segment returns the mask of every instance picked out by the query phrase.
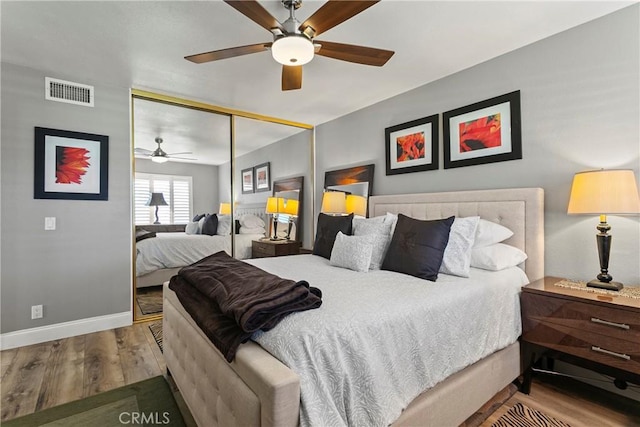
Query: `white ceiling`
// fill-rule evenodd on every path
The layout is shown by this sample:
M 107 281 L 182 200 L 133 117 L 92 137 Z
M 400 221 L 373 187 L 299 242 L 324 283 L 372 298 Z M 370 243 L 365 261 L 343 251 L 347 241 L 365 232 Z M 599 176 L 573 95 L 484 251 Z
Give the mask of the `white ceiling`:
M 63 78 L 71 76 L 79 83 L 146 89 L 223 106 L 315 125 L 323 123 L 622 8 L 635 2 L 599 1 L 404 1 L 384 0 L 318 37 L 323 40 L 388 49 L 396 52 L 387 64 L 378 68 L 318 57 L 304 67 L 302 90 L 284 92 L 280 90 L 281 67 L 265 52 L 203 64 L 194 64 L 182 58 L 187 55 L 231 47 L 271 41 L 270 33 L 221 1 L 107 1 L 61 2 L 1 1 L 1 61 L 43 70 L 53 77 Z M 156 136 L 163 136 L 165 152 L 190 151 L 202 162 L 217 163 L 212 148 L 206 153 L 197 143 L 217 138 L 215 132 L 202 132 L 191 118 L 170 114 L 157 114 L 151 109 L 135 115 L 148 120 L 137 123 L 136 146 L 154 150 Z M 246 122 L 247 139 L 259 146 L 257 138 L 265 129 L 280 128 L 271 138 L 291 134 L 294 128 L 253 122 L 263 129 L 254 129 Z M 325 2 L 305 0 L 296 14 L 301 23 Z M 260 1 L 281 22 L 289 16 L 278 1 Z

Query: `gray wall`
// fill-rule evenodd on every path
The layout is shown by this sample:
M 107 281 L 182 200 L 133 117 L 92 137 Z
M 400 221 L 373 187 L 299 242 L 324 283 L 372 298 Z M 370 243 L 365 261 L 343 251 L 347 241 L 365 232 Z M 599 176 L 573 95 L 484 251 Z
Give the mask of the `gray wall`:
M 2 107 L 1 186 L 2 195 L 1 218 L 1 278 L 2 288 L 1 309 L 2 333 L 98 316 L 130 311 L 132 247 L 131 242 L 131 186 L 129 88 L 115 88 L 72 76 L 57 74 L 48 76 L 95 85 L 95 107 L 91 108 L 44 100 L 44 72 L 2 63 L 1 98 Z M 34 200 L 34 130 L 35 126 L 99 134 L 109 136 L 109 201 L 55 200 Z M 30 306 L 44 304 L 44 318 L 31 321 Z M 57 217 L 57 231 L 44 231 L 44 216 Z
M 545 222 L 546 274 L 586 280 L 593 279 L 599 270 L 595 240 L 597 216 L 567 216 L 566 211 L 573 174 L 583 170 L 603 168 L 630 168 L 640 179 L 640 84 L 640 36 L 638 26 L 639 8 L 637 4 L 625 9 L 353 113 L 316 127 L 317 171 L 317 195 L 318 204 L 325 171 L 348 165 L 375 163 L 374 194 L 393 194 L 474 189 L 525 187 L 542 187 L 545 191 Z M 389 176 L 385 176 L 384 131 L 387 127 L 456 108 L 516 90 L 521 90 L 523 159 L 514 161 L 444 170 L 440 152 L 440 170 Z M 640 222 L 638 217 L 609 216 L 613 237 L 610 271 L 614 278 L 628 284 L 640 284 Z
M 218 212 L 219 206 L 218 166 L 177 162 L 155 163 L 150 160 L 136 158 L 135 163 L 135 171 L 138 172 L 162 174 L 188 176 L 192 176 L 193 214 L 204 213 L 214 213 Z

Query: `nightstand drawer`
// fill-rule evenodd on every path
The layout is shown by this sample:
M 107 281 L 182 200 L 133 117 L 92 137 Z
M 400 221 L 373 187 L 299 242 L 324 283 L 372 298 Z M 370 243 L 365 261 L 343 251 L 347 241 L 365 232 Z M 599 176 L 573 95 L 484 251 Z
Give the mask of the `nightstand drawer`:
M 554 323 L 537 323 L 535 327 L 523 333 L 523 340 L 528 342 L 593 361 L 634 373 L 640 374 L 640 344 L 630 341 L 620 339 L 579 329 L 568 327 Z
M 265 243 L 258 241 L 252 241 L 252 247 L 253 255 L 256 256 L 271 257 L 276 255 L 276 250 L 277 246 L 274 244 Z
M 586 302 L 581 302 L 543 295 L 524 292 L 522 296 L 522 312 L 526 314 L 523 320 L 523 333 L 535 327 L 540 322 L 570 328 L 632 342 L 640 348 L 640 317 L 637 312 L 629 311 L 616 307 L 602 306 Z

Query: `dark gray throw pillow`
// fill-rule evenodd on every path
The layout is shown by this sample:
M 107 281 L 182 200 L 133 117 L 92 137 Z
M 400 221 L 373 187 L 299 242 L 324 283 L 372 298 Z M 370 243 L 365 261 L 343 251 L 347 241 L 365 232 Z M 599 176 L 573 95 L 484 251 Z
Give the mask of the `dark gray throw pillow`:
M 336 237 L 339 231 L 346 235 L 352 235 L 352 227 L 353 213 L 347 216 L 332 216 L 320 213 L 318 219 L 316 236 L 313 249 L 313 254 L 321 256 L 327 259 L 331 259 L 331 254 Z
M 436 220 L 419 220 L 399 214 L 398 219 L 394 233 L 381 268 L 387 270 L 403 273 L 431 281 L 436 281 L 443 258 L 444 252 L 448 242 L 450 229 L 456 217 Z
M 206 214 L 197 214 L 193 217 L 192 222 L 197 222 L 202 218 L 206 216 Z
M 216 235 L 218 227 L 218 218 L 216 214 L 207 214 L 203 223 L 202 226 L 201 234 L 210 235 Z

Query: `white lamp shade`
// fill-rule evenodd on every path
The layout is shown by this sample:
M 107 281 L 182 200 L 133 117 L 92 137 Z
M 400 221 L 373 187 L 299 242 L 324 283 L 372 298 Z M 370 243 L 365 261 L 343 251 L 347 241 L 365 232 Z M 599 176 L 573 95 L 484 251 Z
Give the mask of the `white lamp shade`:
M 281 199 L 274 197 L 269 197 L 267 200 L 266 208 L 265 212 L 269 214 L 276 214 L 280 212 L 279 209 L 279 200 Z
M 281 199 L 284 201 L 283 212 L 289 215 L 297 216 L 298 214 L 299 204 L 298 200 L 292 199 Z
M 323 195 L 321 212 L 328 214 L 344 214 L 346 211 L 346 196 L 344 192 L 332 191 L 326 191 Z
M 346 196 L 346 214 L 354 213 L 354 215 L 362 216 L 366 216 L 367 204 L 367 200 L 365 197 L 358 195 L 350 194 Z
M 168 161 L 169 160 L 167 157 L 163 156 L 152 156 L 151 158 L 152 162 L 159 163 L 164 163 Z
M 314 46 L 310 39 L 304 36 L 291 35 L 277 39 L 272 45 L 271 50 L 273 58 L 282 65 L 295 66 L 303 65 L 311 61 L 314 55 Z
M 224 203 L 220 203 L 219 212 L 219 214 L 224 215 L 230 215 L 231 213 L 231 205 L 230 203 L 226 203 L 222 202 Z
M 633 170 L 598 170 L 577 173 L 574 177 L 567 212 L 569 214 L 616 214 L 620 215 L 640 213 L 640 200 Z

